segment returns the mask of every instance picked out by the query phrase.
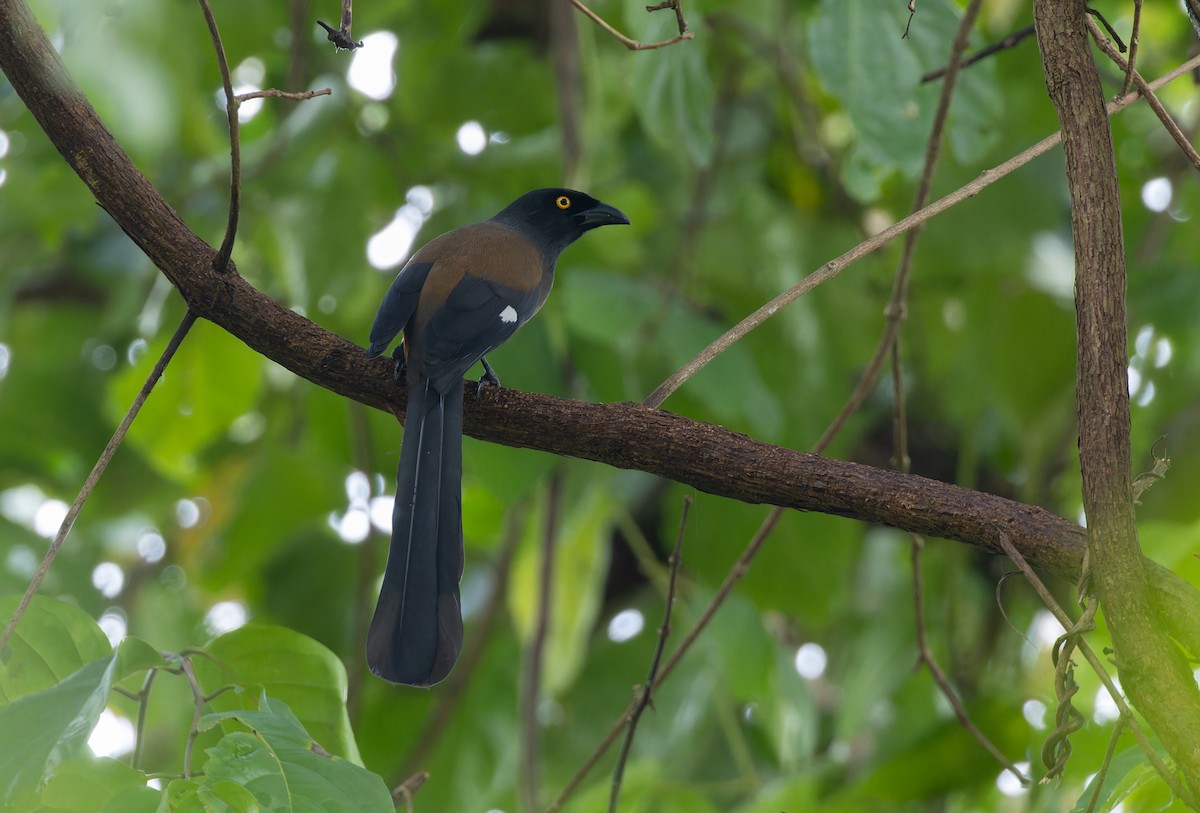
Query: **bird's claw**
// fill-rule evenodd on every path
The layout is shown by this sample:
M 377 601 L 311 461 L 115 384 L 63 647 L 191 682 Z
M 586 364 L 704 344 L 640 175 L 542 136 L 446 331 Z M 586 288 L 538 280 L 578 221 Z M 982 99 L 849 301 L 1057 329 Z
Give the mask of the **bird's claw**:
M 403 344 L 397 345 L 392 354 L 395 364 L 393 374 L 394 381 L 398 383 L 404 383 L 406 379 L 407 363 L 407 359 L 403 349 Z
M 486 358 L 481 358 L 481 362 L 484 369 L 484 373 L 478 381 L 476 391 L 477 395 L 483 391 L 486 387 L 495 387 L 499 388 L 501 385 L 499 379 L 491 365 L 487 362 Z

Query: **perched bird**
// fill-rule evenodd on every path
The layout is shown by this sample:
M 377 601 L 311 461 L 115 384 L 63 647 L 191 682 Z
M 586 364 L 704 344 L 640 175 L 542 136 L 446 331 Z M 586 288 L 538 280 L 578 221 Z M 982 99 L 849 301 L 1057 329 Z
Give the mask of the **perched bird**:
M 486 371 L 479 385 L 500 383 L 484 356 L 509 338 L 542 307 L 551 288 L 556 261 L 563 250 L 591 228 L 630 222 L 620 211 L 581 192 L 553 187 L 527 192 L 487 222 L 465 226 L 435 238 L 412 256 L 389 288 L 373 322 L 367 356 L 379 356 L 402 331 L 404 340 L 396 352 L 398 379 L 403 369 L 408 388 L 407 414 L 398 469 L 391 542 L 381 591 L 368 634 L 366 652 L 371 671 L 388 682 L 430 687 L 445 678 L 457 660 L 462 641 L 459 583 L 463 567 L 461 503 L 463 376 L 479 360 Z

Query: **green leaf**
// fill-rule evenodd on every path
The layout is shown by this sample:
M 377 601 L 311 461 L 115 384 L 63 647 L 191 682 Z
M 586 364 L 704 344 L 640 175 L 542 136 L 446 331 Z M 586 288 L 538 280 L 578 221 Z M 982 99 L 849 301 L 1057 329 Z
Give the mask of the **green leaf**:
M 224 780 L 208 783 L 192 780 L 175 780 L 169 784 L 163 797 L 163 804 L 158 813 L 234 813 L 258 813 L 262 809 L 253 793 L 236 783 Z
M 695 166 L 708 166 L 715 141 L 712 117 L 715 92 L 713 81 L 709 75 L 703 37 L 672 46 L 633 54 L 631 92 L 646 135 L 662 149 L 673 154 L 681 152 Z M 629 0 L 627 15 L 634 21 L 633 36 L 647 42 L 669 39 L 678 33 L 673 15 L 667 14 L 646 15 L 644 2 Z
M 346 760 L 328 753 L 316 743 L 284 703 L 263 693 L 257 710 L 243 710 L 206 715 L 201 721 L 202 728 L 210 728 L 223 721 L 235 721 L 249 728 L 249 732 L 236 731 L 226 735 L 212 748 L 206 750 L 209 755 L 200 784 L 215 794 L 227 783 L 239 786 L 252 794 L 261 811 L 309 811 L 325 813 L 353 812 L 358 813 L 395 813 L 390 793 L 382 778 Z
M 226 433 L 235 419 L 252 410 L 258 400 L 262 382 L 262 363 L 256 354 L 229 334 L 204 320 L 199 320 L 184 340 L 131 427 L 128 438 L 163 474 L 187 482 L 195 475 L 200 454 L 212 443 Z M 114 422 L 124 415 L 166 346 L 167 336 L 152 343 L 136 364 L 122 369 L 107 391 L 107 408 Z
M 106 636 L 92 617 L 77 606 L 36 594 L 15 629 L 5 652 L 0 653 L 0 705 L 55 686 L 85 665 L 112 653 L 112 648 Z M 8 595 L 0 600 L 0 616 L 7 621 L 16 609 L 20 598 Z
M 1167 791 L 1167 802 L 1169 803 L 1170 791 L 1150 764 L 1145 754 L 1139 746 L 1132 746 L 1113 756 L 1099 791 L 1099 801 L 1096 809 L 1101 811 L 1110 810 L 1134 794 L 1144 799 L 1143 794 L 1153 797 L 1155 789 L 1145 787 L 1155 782 Z M 1070 813 L 1085 813 L 1090 806 L 1094 787 L 1094 780 L 1083 789 Z M 1161 743 L 1155 739 L 1153 743 L 1160 755 L 1166 755 Z M 1138 806 L 1136 810 L 1163 809 Z
M 957 26 L 959 13 L 944 0 L 924 3 L 910 28 L 911 37 L 901 38 L 909 19 L 903 4 L 882 4 L 868 0 L 822 0 L 819 12 L 813 15 L 808 35 L 814 69 L 829 93 L 838 99 L 854 126 L 856 142 L 843 171 L 843 181 L 862 202 L 877 199 L 886 176 L 897 171 L 912 180 L 921 168 L 937 99 L 936 85 L 920 85 L 921 74 L 942 65 L 948 60 L 948 45 Z M 966 73 L 960 78 L 964 90 L 956 95 L 947 136 L 962 160 L 976 160 L 995 143 L 994 125 L 1001 112 L 1000 98 L 989 73 Z
M 249 624 L 216 638 L 206 649 L 216 662 L 201 658 L 194 661 L 198 677 L 208 692 L 232 683 L 242 687 L 242 692 L 226 691 L 214 698 L 211 705 L 219 710 L 231 712 L 253 708 L 260 694 L 253 686 L 286 704 L 324 749 L 358 765 L 362 764 L 345 707 L 347 688 L 345 668 L 337 656 L 321 643 L 290 629 L 262 624 Z
M 127 636 L 118 644 L 116 652 L 118 662 L 114 674 L 116 680 L 121 680 L 132 675 L 142 673 L 152 668 L 168 666 L 169 664 L 159 651 L 142 639 L 131 636 Z
M 106 704 L 110 689 L 116 658 L 110 655 L 83 667 L 57 685 L 35 694 L 27 695 L 0 708 L 0 730 L 4 735 L 0 740 L 0 801 L 8 801 L 20 795 L 31 793 L 55 772 L 58 764 L 84 746 Z
M 147 786 L 145 774 L 119 761 L 107 758 L 94 758 L 89 754 L 79 758 L 72 758 L 62 763 L 48 781 L 39 799 L 26 805 L 19 805 L 10 813 L 154 813 L 162 796 L 160 792 Z

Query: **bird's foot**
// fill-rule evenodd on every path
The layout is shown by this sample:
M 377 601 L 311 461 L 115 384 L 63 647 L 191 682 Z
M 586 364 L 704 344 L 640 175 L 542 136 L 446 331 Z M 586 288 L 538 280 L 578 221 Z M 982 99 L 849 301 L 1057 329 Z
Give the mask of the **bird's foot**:
M 396 346 L 392 354 L 395 364 L 393 374 L 394 380 L 398 383 L 404 383 L 406 379 L 407 363 L 406 355 L 402 344 Z
M 484 373 L 479 380 L 477 386 L 477 394 L 481 393 L 486 387 L 495 387 L 499 388 L 501 385 L 499 379 L 491 365 L 487 362 L 486 358 L 481 358 L 480 360 L 484 369 Z

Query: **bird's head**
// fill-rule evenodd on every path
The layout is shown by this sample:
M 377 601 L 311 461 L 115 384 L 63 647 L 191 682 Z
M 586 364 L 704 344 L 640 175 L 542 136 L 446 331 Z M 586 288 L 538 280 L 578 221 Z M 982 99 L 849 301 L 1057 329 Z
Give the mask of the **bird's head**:
M 558 254 L 587 231 L 600 226 L 630 223 L 629 219 L 619 210 L 582 192 L 563 188 L 546 188 L 531 191 L 521 196 L 491 220 L 518 230 L 538 246 L 550 260 L 557 259 Z

